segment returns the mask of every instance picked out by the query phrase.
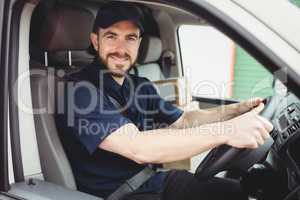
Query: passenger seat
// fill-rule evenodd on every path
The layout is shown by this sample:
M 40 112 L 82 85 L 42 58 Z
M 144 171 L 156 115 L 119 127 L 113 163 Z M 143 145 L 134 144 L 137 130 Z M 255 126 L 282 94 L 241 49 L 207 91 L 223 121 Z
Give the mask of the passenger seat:
M 179 86 L 179 79 L 177 78 L 167 79 L 163 73 L 160 64 L 159 66 L 159 61 L 161 58 L 163 50 L 162 46 L 162 42 L 160 38 L 153 36 L 145 35 L 142 40 L 140 48 L 139 56 L 137 60 L 138 64 L 135 69 L 131 69 L 130 73 L 135 74 L 141 77 L 145 77 L 154 83 L 158 92 L 162 98 L 175 104 L 180 105 L 179 95 L 180 91 Z
M 160 38 L 153 36 L 144 36 L 141 43 L 138 60 L 139 65 L 136 66 L 136 71 L 138 76 L 148 78 L 151 82 L 162 80 L 166 79 L 165 78 L 165 77 L 158 62 L 162 53 L 162 43 L 160 39 Z

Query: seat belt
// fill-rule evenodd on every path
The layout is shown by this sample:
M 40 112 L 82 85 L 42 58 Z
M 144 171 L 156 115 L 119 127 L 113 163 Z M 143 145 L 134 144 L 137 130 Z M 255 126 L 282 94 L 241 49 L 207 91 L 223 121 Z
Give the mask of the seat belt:
M 135 191 L 148 180 L 155 174 L 155 171 L 148 167 L 145 167 L 144 169 L 131 178 L 129 179 L 116 190 L 109 196 L 105 199 L 108 200 L 121 200 L 125 195 L 130 194 L 130 193 Z
M 105 199 L 107 200 L 121 200 L 121 198 L 130 193 L 136 190 L 148 180 L 155 174 L 155 171 L 148 165 L 142 170 L 131 178 L 125 181 L 125 183 L 123 184 L 110 195 Z M 114 104 L 115 107 L 119 109 L 122 109 L 122 107 L 118 101 L 109 95 L 108 96 L 108 97 L 112 104 Z

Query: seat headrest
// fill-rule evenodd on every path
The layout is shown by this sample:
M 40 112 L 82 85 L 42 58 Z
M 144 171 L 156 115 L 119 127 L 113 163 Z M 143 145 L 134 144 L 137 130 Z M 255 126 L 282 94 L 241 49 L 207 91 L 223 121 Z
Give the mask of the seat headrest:
M 142 40 L 139 52 L 138 63 L 140 64 L 144 64 L 158 61 L 161 55 L 162 51 L 162 44 L 161 40 L 157 37 L 151 36 L 144 36 L 142 39 Z
M 89 35 L 92 31 L 94 18 L 93 14 L 89 11 L 83 8 L 72 6 L 65 6 L 61 5 L 54 8 L 47 12 L 44 23 L 42 25 L 40 34 L 38 42 L 38 45 L 42 50 L 52 52 L 50 51 L 73 50 L 86 50 L 90 45 Z

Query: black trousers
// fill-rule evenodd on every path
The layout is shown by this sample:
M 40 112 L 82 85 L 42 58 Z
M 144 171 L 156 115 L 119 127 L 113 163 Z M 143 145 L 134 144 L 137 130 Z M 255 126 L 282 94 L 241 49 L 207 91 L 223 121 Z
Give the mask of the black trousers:
M 244 192 L 241 186 L 237 180 L 226 179 L 222 178 L 213 178 L 206 180 L 200 181 L 193 176 L 194 175 L 185 170 L 172 170 L 168 176 L 166 180 L 165 186 L 164 190 L 162 194 L 148 194 L 150 193 L 131 194 L 125 197 L 124 200 L 248 200 L 247 196 Z

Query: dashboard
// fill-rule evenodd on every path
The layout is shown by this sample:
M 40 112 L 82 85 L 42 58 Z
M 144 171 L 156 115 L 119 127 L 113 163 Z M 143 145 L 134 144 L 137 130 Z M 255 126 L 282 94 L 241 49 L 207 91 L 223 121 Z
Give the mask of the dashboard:
M 295 189 L 300 183 L 300 102 L 299 98 L 287 91 L 284 95 L 275 95 L 277 99 L 275 101 L 277 102 L 272 106 L 275 106 L 275 111 L 272 115 L 271 120 L 274 126 L 274 130 L 271 134 L 274 140 L 274 143 L 271 150 L 271 153 L 274 154 L 280 164 L 285 171 L 288 181 L 288 188 L 291 190 Z
M 275 128 L 273 133 L 272 134 L 275 139 L 275 142 L 272 148 L 277 151 L 281 151 L 285 150 L 292 141 L 300 136 L 299 134 L 300 126 L 300 102 L 297 97 L 292 94 L 288 94 L 286 98 L 282 99 L 277 108 L 278 110 L 274 115 L 272 122 Z

